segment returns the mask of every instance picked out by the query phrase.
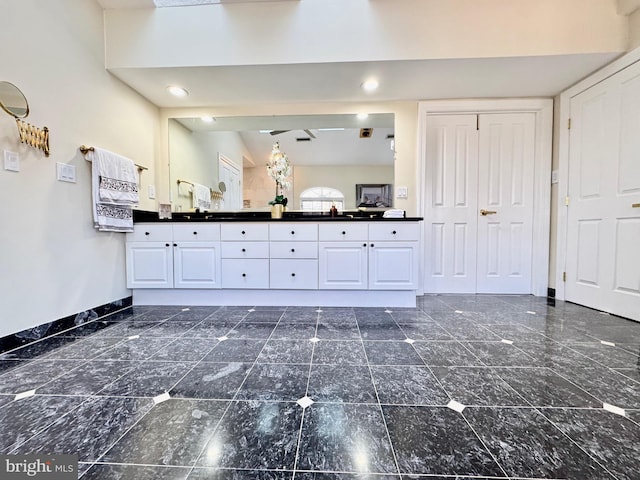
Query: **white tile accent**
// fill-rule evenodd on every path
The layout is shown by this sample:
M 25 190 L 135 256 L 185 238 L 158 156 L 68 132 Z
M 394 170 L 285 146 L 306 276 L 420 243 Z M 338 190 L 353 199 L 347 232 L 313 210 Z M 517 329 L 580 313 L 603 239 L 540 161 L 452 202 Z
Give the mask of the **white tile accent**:
M 314 312 L 320 313 L 324 311 L 321 309 L 319 309 Z
M 252 308 L 247 311 L 249 312 L 255 312 L 256 310 Z
M 169 393 L 167 392 L 164 393 L 153 398 L 154 403 L 157 404 L 164 402 L 170 399 L 171 398 Z
M 183 311 L 188 311 L 191 309 L 187 307 L 188 308 L 183 308 L 181 311 L 185 312 Z
M 526 313 L 533 315 L 536 315 L 536 312 L 532 311 L 527 311 Z
M 462 412 L 466 407 L 466 406 L 454 400 L 451 400 L 447 405 L 447 407 L 459 413 L 463 413 Z
M 513 344 L 513 341 L 505 339 L 502 339 L 501 342 L 506 344 L 511 345 Z
M 128 337 L 128 340 L 132 340 L 139 339 L 140 337 L 140 335 L 133 335 Z
M 312 399 L 307 396 L 300 398 L 296 403 L 300 405 L 303 409 L 305 409 L 314 403 Z
M 615 347 L 615 343 L 606 341 L 601 341 L 601 344 L 608 346 L 610 346 Z
M 415 343 L 415 340 L 414 340 L 410 338 L 407 338 L 403 341 L 406 343 L 411 344 Z
M 308 340 L 313 343 L 317 343 L 320 342 L 320 339 L 316 337 L 314 337 Z
M 462 314 L 460 313 L 465 313 L 463 311 L 459 310 L 455 310 L 455 313 Z
M 35 395 L 36 390 L 34 389 L 32 390 L 31 390 L 20 393 L 15 396 L 14 400 L 19 400 L 21 399 L 30 397 Z
M 388 309 L 387 309 L 383 312 L 388 313 L 392 313 L 392 311 Z
M 227 336 L 223 336 L 221 337 L 216 338 L 220 341 L 220 342 L 228 340 L 228 337 Z
M 625 416 L 626 416 L 626 411 L 622 408 L 606 403 L 603 403 L 603 409 L 618 415 Z

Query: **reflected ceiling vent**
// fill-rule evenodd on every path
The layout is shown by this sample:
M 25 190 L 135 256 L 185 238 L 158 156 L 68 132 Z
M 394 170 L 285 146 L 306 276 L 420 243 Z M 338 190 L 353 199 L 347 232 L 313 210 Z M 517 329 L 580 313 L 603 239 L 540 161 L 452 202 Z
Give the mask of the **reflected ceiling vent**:
M 360 138 L 369 138 L 371 137 L 373 132 L 373 128 L 361 128 L 360 131 Z

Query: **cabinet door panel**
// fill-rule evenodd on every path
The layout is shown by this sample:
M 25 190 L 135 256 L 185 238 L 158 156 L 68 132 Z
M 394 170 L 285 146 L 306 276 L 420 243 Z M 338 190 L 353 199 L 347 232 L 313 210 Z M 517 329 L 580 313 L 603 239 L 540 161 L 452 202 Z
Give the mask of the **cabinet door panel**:
M 208 242 L 183 242 L 174 247 L 174 288 L 220 288 L 220 263 L 219 244 Z
M 319 244 L 319 289 L 367 289 L 367 246 L 365 242 L 323 242 Z
M 128 242 L 126 245 L 126 256 L 127 288 L 173 288 L 173 253 L 171 245 L 166 242 Z
M 418 256 L 417 242 L 383 242 L 373 244 L 374 246 L 369 248 L 369 289 L 386 290 L 409 290 L 417 288 L 417 280 Z

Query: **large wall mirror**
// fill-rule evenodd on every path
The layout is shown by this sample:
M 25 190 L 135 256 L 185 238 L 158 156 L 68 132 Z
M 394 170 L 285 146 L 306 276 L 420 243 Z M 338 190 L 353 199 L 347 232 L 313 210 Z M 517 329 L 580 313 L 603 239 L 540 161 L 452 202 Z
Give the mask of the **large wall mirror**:
M 333 200 L 344 210 L 354 209 L 363 204 L 363 198 L 357 198 L 357 185 L 372 185 L 392 191 L 394 180 L 394 114 L 370 114 L 365 118 L 359 118 L 355 115 L 316 115 L 198 118 L 170 118 L 168 127 L 171 194 L 173 211 L 193 211 L 191 184 L 204 185 L 218 191 L 222 181 L 226 190 L 222 201 L 214 199 L 211 210 L 267 210 L 275 195 L 275 183 L 267 174 L 266 165 L 274 143 L 279 142 L 280 150 L 288 156 L 292 166 L 291 187 L 285 194 L 289 200 L 288 209 L 325 211 Z

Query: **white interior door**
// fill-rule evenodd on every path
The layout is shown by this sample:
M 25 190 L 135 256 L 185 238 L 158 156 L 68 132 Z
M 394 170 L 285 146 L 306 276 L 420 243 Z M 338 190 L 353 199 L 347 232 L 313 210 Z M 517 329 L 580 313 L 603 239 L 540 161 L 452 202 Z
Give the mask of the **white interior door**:
M 478 214 L 477 207 L 478 143 L 477 114 L 469 115 L 427 115 L 426 132 L 426 187 L 425 229 L 426 260 L 425 291 L 431 293 L 476 293 L 476 254 Z
M 572 98 L 569 165 L 566 272 L 565 298 L 570 301 L 640 321 L 640 184 L 640 79 L 640 67 L 628 69 Z
M 429 115 L 426 124 L 426 173 L 425 240 L 426 246 L 425 291 L 439 293 L 531 293 L 533 229 L 535 142 L 535 113 L 488 114 L 444 115 Z
M 478 206 L 480 210 L 478 219 L 477 288 L 477 293 L 531 293 L 534 195 L 533 191 L 535 139 L 535 113 L 517 113 L 513 114 L 487 114 L 479 116 L 479 133 Z
M 241 171 L 238 166 L 229 159 L 223 155 L 219 153 L 219 177 L 220 181 L 224 182 L 226 187 L 226 191 L 223 196 L 223 204 L 220 208 L 231 209 L 233 210 L 242 208 L 242 196 L 241 175 Z

